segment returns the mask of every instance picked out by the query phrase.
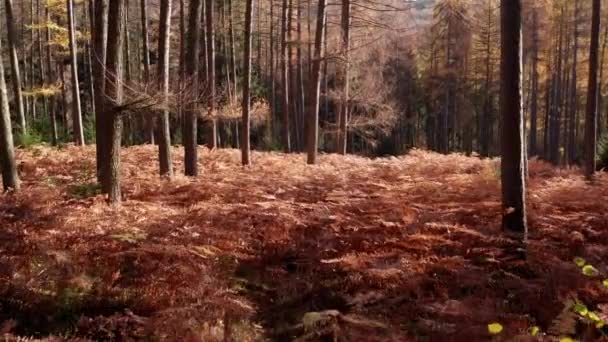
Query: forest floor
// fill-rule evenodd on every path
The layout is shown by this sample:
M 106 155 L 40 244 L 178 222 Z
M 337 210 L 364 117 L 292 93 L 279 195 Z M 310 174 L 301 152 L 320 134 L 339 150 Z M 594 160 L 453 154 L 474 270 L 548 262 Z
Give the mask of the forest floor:
M 602 331 L 591 332 L 570 313 L 567 302 L 575 298 L 607 320 L 608 290 L 601 282 L 608 272 L 608 174 L 600 175 L 594 185 L 586 183 L 578 170 L 557 169 L 535 160 L 530 161 L 529 208 L 530 235 L 526 262 L 512 258 L 513 243 L 500 233 L 499 161 L 415 151 L 404 157 L 369 159 L 355 156 L 321 155 L 319 166 L 306 166 L 303 155 L 253 152 L 253 167 L 241 168 L 239 150 L 199 150 L 201 176 L 191 179 L 178 174 L 172 181 L 159 179 L 156 149 L 152 146 L 124 148 L 122 156 L 124 203 L 116 208 L 107 205 L 95 185 L 95 148 L 35 146 L 17 153 L 24 191 L 0 196 L 0 335 L 110 340 L 241 341 L 273 340 L 282 341 L 402 341 L 417 340 L 477 341 L 490 340 L 487 323 L 498 322 L 505 328 L 501 336 L 516 336 L 537 325 L 542 333 L 574 333 L 588 339 Z M 581 256 L 601 273 L 587 278 L 572 260 Z M 175 168 L 181 174 L 183 150 L 174 149 Z

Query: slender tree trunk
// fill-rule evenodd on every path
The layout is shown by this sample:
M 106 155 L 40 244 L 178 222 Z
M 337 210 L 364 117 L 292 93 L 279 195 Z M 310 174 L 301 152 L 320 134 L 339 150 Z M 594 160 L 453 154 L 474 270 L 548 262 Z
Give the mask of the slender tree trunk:
M 106 150 L 106 155 L 103 160 L 104 164 L 101 171 L 107 176 L 102 177 L 105 182 L 102 186 L 108 194 L 108 199 L 110 203 L 117 203 L 121 201 L 120 176 L 120 156 L 122 133 L 122 122 L 121 113 L 117 112 L 116 103 L 120 103 L 122 99 L 123 50 L 123 40 L 125 36 L 124 32 L 125 28 L 124 17 L 125 10 L 124 5 L 124 0 L 109 0 L 108 25 L 107 53 L 105 73 L 105 77 L 107 81 L 105 85 L 105 92 L 107 99 L 104 104 L 104 111 L 102 120 L 103 131 L 100 133 L 105 135 L 104 143 L 109 145 Z
M 603 122 L 604 114 L 604 97 L 602 92 L 604 69 L 604 64 L 606 48 L 608 41 L 608 25 L 605 25 L 604 35 L 603 36 L 601 52 L 599 64 L 600 65 L 599 70 L 598 93 L 598 132 L 597 137 L 603 137 L 604 129 Z
M 347 131 L 349 91 L 349 60 L 350 38 L 350 0 L 342 0 L 342 15 L 341 19 L 342 41 L 342 56 L 344 59 L 341 75 L 342 87 L 342 91 L 339 109 L 339 120 L 337 148 L 337 153 L 344 155 L 346 154 L 347 146 Z
M 92 32 L 92 37 L 94 45 L 93 67 L 94 89 L 96 96 L 94 101 L 96 110 L 95 114 L 96 140 L 96 153 L 98 181 L 101 185 L 108 183 L 104 179 L 105 174 L 102 170 L 105 160 L 108 143 L 105 138 L 103 122 L 104 124 L 104 119 L 102 116 L 105 112 L 104 106 L 105 102 L 105 72 L 104 70 L 106 62 L 106 42 L 108 34 L 108 8 L 106 0 L 94 0 L 95 24 L 95 28 Z M 106 191 L 102 186 L 102 191 Z
M 11 69 L 11 79 L 14 97 L 15 99 L 15 108 L 17 112 L 21 134 L 25 134 L 27 130 L 26 123 L 24 105 L 21 84 L 21 76 L 19 68 L 19 61 L 17 55 L 17 37 L 16 33 L 13 6 L 12 0 L 5 0 L 6 23 L 7 29 L 8 45 Z
M 304 122 L 305 120 L 306 106 L 305 97 L 304 80 L 303 61 L 302 44 L 303 46 L 302 27 L 302 0 L 298 0 L 297 5 L 297 16 L 296 21 L 297 25 L 296 29 L 297 37 L 297 45 L 296 56 L 297 62 L 296 69 L 296 91 L 297 105 L 298 103 L 296 114 L 300 119 L 297 121 Z M 306 134 L 302 130 L 302 135 Z
M 275 33 L 274 4 L 274 0 L 270 0 L 270 39 L 269 43 L 270 55 L 270 85 L 271 89 L 270 106 L 270 116 L 267 125 L 267 133 L 269 142 L 273 141 L 274 133 L 275 131 L 274 126 L 277 121 L 276 114 L 276 75 L 275 52 Z
M 69 39 L 70 57 L 71 75 L 72 85 L 71 83 L 72 97 L 72 108 L 73 130 L 73 136 L 75 144 L 83 146 L 85 143 L 84 138 L 82 118 L 80 95 L 78 76 L 77 57 L 77 50 L 75 34 L 73 7 L 73 0 L 67 0 L 66 4 L 67 8 Z
M 526 188 L 524 173 L 524 146 L 522 100 L 521 94 L 522 84 L 522 0 L 501 0 L 501 88 L 500 107 L 502 122 L 502 145 L 501 170 L 503 217 L 502 224 L 505 231 L 518 237 L 521 241 L 525 242 L 527 237 L 527 230 L 525 196 Z
M 94 10 L 94 5 L 93 0 L 88 0 L 88 12 L 89 34 L 92 36 L 87 45 L 87 62 L 88 83 L 91 103 L 90 104 L 91 114 L 92 112 L 93 116 L 96 111 L 95 104 L 94 78 L 93 67 L 93 57 L 94 43 L 92 38 L 95 27 L 94 18 L 95 15 Z M 46 102 L 45 105 L 46 108 Z
M 235 45 L 234 28 L 233 19 L 232 0 L 228 0 L 228 5 L 229 35 L 230 45 L 229 49 L 230 57 L 230 72 L 232 75 L 232 79 L 234 86 L 234 98 L 237 98 L 238 90 L 238 80 L 236 68 L 236 54 Z
M 190 92 L 192 97 L 198 97 L 198 69 L 199 39 L 199 27 L 201 12 L 201 0 L 192 0 L 190 3 L 188 22 L 187 43 L 185 61 L 185 72 L 190 80 Z M 196 103 L 190 103 L 186 109 L 184 120 L 184 130 L 183 134 L 185 154 L 185 176 L 198 176 L 197 157 L 197 108 Z M 187 99 L 192 102 L 195 99 Z
M 318 0 L 317 22 L 315 36 L 315 52 L 313 66 L 312 78 L 309 85 L 309 93 L 308 97 L 309 101 L 309 119 L 307 141 L 307 164 L 316 164 L 317 159 L 318 139 L 319 105 L 321 68 L 321 64 L 324 58 L 324 53 L 323 49 L 324 45 L 325 27 L 326 9 L 326 4 L 325 0 Z
M 600 0 L 593 0 L 590 49 L 588 89 L 586 108 L 585 133 L 585 175 L 588 179 L 592 178 L 596 170 L 596 155 L 597 133 L 597 82 L 599 36 L 600 18 L 601 4 Z
M 53 75 L 52 59 L 51 44 L 50 45 L 51 37 L 51 31 L 48 26 L 45 31 L 46 31 L 46 59 L 47 71 L 46 75 L 48 84 L 54 83 L 55 78 Z M 48 99 L 50 100 L 49 115 L 51 127 L 52 138 L 52 142 L 53 146 L 56 146 L 58 142 L 58 134 L 56 116 L 56 102 L 57 100 L 55 94 Z M 48 7 L 45 10 L 46 21 L 50 23 L 50 15 Z
M 140 5 L 142 32 L 143 67 L 144 75 L 144 83 L 147 84 L 150 82 L 150 67 L 148 30 L 147 7 L 147 0 L 140 0 Z M 145 137 L 146 141 L 154 145 L 154 118 L 150 116 L 145 116 L 144 123 L 146 132 Z M 159 37 L 159 47 L 164 44 Z M 162 30 L 162 19 L 160 19 L 160 27 Z M 160 48 L 159 50 L 159 58 L 162 58 Z M 159 36 L 160 36 L 163 32 L 159 32 Z M 162 2 L 160 6 L 164 6 Z M 159 64 L 159 71 L 160 69 L 160 62 Z M 163 129 L 159 129 L 160 132 Z
M 288 45 L 287 38 L 288 8 L 288 0 L 283 0 L 282 6 L 281 25 L 281 75 L 282 115 L 283 127 L 282 131 L 284 152 L 288 154 L 291 150 L 290 135 L 290 115 L 289 104 L 290 106 L 289 97 L 289 78 L 287 46 Z
M 570 105 L 568 109 L 567 128 L 568 134 L 566 138 L 566 154 L 567 156 L 566 161 L 568 165 L 572 165 L 575 160 L 576 151 L 575 132 L 577 126 L 575 121 L 576 113 L 578 107 L 577 80 L 578 54 L 578 39 L 579 33 L 578 24 L 579 4 L 578 0 L 576 0 L 574 5 L 575 7 L 574 19 L 573 56 L 572 71 L 570 83 Z
M 0 164 L 2 175 L 2 179 L 4 191 L 11 190 L 16 191 L 20 191 L 20 184 L 17 171 L 17 167 L 15 158 L 11 122 L 9 108 L 7 90 L 4 73 L 4 67 L 1 52 L 0 55 L 0 132 Z M 0 41 L 0 51 L 2 50 L 1 45 L 1 38 Z
M 215 43 L 214 20 L 213 0 L 207 0 L 205 4 L 206 6 L 206 26 L 208 58 L 207 64 L 208 74 L 208 84 L 210 96 L 209 115 L 210 113 L 210 124 L 207 144 L 208 148 L 213 149 L 217 147 L 217 122 L 215 118 L 215 103 L 216 99 L 215 97 L 216 93 L 215 56 Z
M 30 84 L 29 88 L 34 89 L 36 85 L 35 64 L 35 30 L 30 28 L 30 47 L 29 62 L 30 80 Z M 36 96 L 29 97 L 31 104 L 31 118 L 33 123 L 37 118 L 37 100 Z M 30 0 L 30 27 L 34 27 L 35 23 L 34 18 L 34 12 L 35 4 L 34 0 Z
M 159 40 L 158 51 L 159 55 L 157 76 L 159 88 L 162 90 L 165 104 L 168 102 L 169 88 L 169 74 L 170 40 L 171 12 L 171 0 L 161 0 L 160 6 L 159 29 Z M 172 177 L 173 175 L 169 119 L 169 109 L 164 109 L 158 118 L 158 139 L 159 153 L 160 175 Z M 145 50 L 147 53 L 147 46 Z
M 251 72 L 252 24 L 252 15 L 254 3 L 254 0 L 247 0 L 246 4 L 245 25 L 244 57 L 243 55 L 244 65 L 243 69 L 244 73 L 244 77 L 242 103 L 242 133 L 241 135 L 242 165 L 251 165 L 250 154 L 250 94 Z
M 44 86 L 45 82 L 45 64 L 43 55 L 44 55 L 42 31 L 40 28 L 37 32 L 37 38 L 38 60 L 38 77 L 41 85 Z M 40 0 L 36 0 L 36 14 L 37 22 L 39 25 L 42 23 L 41 8 Z M 44 96 L 42 100 L 43 106 L 43 113 L 48 115 L 48 99 Z

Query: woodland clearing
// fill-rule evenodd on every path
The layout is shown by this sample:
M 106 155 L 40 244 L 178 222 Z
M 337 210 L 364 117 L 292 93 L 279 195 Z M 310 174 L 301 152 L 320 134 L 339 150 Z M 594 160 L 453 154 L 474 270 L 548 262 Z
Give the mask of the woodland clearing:
M 407 156 L 370 159 L 355 156 L 321 155 L 319 165 L 305 165 L 305 155 L 253 151 L 251 167 L 241 167 L 239 150 L 199 148 L 200 177 L 183 177 L 183 148 L 174 148 L 177 176 L 171 181 L 159 178 L 156 146 L 125 147 L 122 152 L 123 193 L 125 200 L 120 206 L 109 206 L 95 186 L 95 148 L 70 146 L 59 149 L 38 145 L 16 151 L 23 188 L 20 193 L 0 196 L 0 334 L 62 340 L 61 336 L 98 340 L 254 341 L 267 339 L 280 340 L 406 341 L 415 339 L 463 341 L 490 340 L 487 323 L 498 322 L 504 326 L 503 337 L 524 334 L 535 325 L 543 332 L 555 331 L 557 316 L 565 316 L 564 305 L 574 297 L 608 320 L 608 290 L 601 282 L 608 272 L 608 175 L 600 172 L 594 185 L 586 183 L 579 169 L 557 169 L 541 161 L 531 160 L 528 196 L 530 230 L 527 261 L 510 258 L 511 241 L 503 237 L 500 228 L 501 213 L 499 160 L 413 150 Z M 580 256 L 596 267 L 602 277 L 585 277 L 572 260 Z M 600 337 L 601 331 L 585 332 L 585 324 L 575 323 L 576 335 Z

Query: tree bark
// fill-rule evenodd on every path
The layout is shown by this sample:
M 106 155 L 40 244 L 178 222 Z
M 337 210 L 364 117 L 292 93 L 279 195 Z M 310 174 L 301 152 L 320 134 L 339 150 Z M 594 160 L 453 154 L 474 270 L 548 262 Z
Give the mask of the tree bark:
M 209 122 L 209 128 L 207 145 L 209 149 L 213 149 L 217 147 L 217 122 L 215 118 L 215 113 L 216 89 L 215 85 L 216 81 L 215 68 L 215 40 L 214 23 L 213 0 L 208 0 L 205 2 L 206 10 L 206 18 L 207 50 L 208 56 L 207 67 L 208 77 L 207 81 L 210 95 L 209 112 L 210 117 Z
M 599 36 L 600 20 L 600 15 L 601 5 L 600 0 L 593 0 L 593 4 L 591 30 L 591 38 L 590 47 L 588 88 L 586 108 L 585 133 L 585 163 L 584 167 L 585 175 L 588 179 L 592 178 L 596 170 L 596 155 L 597 133 L 597 81 Z
M 104 70 L 106 62 L 106 44 L 108 29 L 108 8 L 106 0 L 94 0 L 94 22 L 95 28 L 92 32 L 93 46 L 93 77 L 95 97 L 94 101 L 95 105 L 96 150 L 97 170 L 98 182 L 102 185 L 106 183 L 102 170 L 106 153 L 107 144 L 103 130 L 103 124 L 104 120 L 102 116 L 105 112 L 104 108 L 105 100 L 105 74 Z M 102 186 L 102 191 L 105 191 Z
M 78 76 L 77 57 L 77 43 L 75 37 L 75 33 L 73 7 L 73 0 L 66 0 L 68 25 L 69 39 L 70 59 L 71 73 L 71 78 L 72 82 L 71 86 L 72 96 L 72 118 L 74 143 L 81 146 L 85 144 L 84 138 L 81 105 Z
M 144 83 L 147 84 L 150 82 L 150 68 L 148 28 L 147 7 L 147 0 L 141 0 L 140 5 L 142 32 L 142 48 L 143 60 L 142 58 L 144 75 L 143 74 Z M 145 132 L 145 140 L 151 144 L 154 144 L 154 118 L 149 116 L 144 117 Z M 159 32 L 159 45 L 164 44 L 161 39 L 162 32 Z M 162 15 L 159 24 L 161 30 L 163 20 Z M 159 48 L 159 59 L 161 57 L 161 52 Z M 161 7 L 164 5 L 161 2 Z M 160 132 L 163 129 L 159 129 Z
M 288 153 L 291 151 L 290 134 L 289 87 L 289 79 L 287 45 L 287 33 L 288 11 L 288 0 L 283 0 L 282 6 L 281 25 L 281 85 L 282 107 L 282 119 L 283 123 L 282 132 L 284 153 Z
M 324 53 L 323 49 L 324 45 L 325 14 L 326 7 L 325 0 L 319 0 L 317 15 L 317 20 L 315 36 L 315 52 L 314 56 L 312 78 L 309 85 L 309 93 L 308 97 L 309 101 L 309 118 L 307 140 L 307 164 L 316 164 L 317 159 L 318 139 L 319 106 L 320 88 L 321 64 L 324 58 Z
M 250 94 L 251 72 L 252 27 L 252 15 L 254 3 L 254 0 L 247 0 L 246 6 L 244 51 L 244 77 L 242 101 L 242 129 L 241 137 L 242 165 L 251 165 L 250 154 Z
M 1 52 L 0 54 L 0 131 L 0 164 L 2 175 L 2 179 L 4 191 L 12 190 L 15 191 L 20 191 L 20 186 L 14 152 L 13 139 L 7 92 L 4 73 L 4 67 Z M 1 45 L 1 38 L 0 41 L 0 51 L 2 50 Z
M 27 130 L 22 90 L 21 85 L 21 76 L 19 68 L 19 61 L 17 55 L 17 37 L 16 33 L 13 6 L 12 0 L 5 0 L 6 23 L 7 27 L 8 45 L 11 70 L 11 79 L 15 102 L 15 108 L 17 112 L 21 134 L 25 134 Z
M 342 41 L 342 56 L 344 59 L 341 72 L 342 90 L 339 109 L 337 152 L 345 156 L 347 148 L 347 130 L 348 112 L 349 90 L 349 60 L 350 38 L 350 0 L 342 0 L 342 15 L 341 19 Z
M 157 76 L 158 78 L 158 85 L 162 92 L 165 105 L 168 101 L 169 89 L 169 74 L 170 40 L 171 14 L 171 0 L 161 0 L 160 5 L 159 30 L 159 42 L 158 51 L 159 55 Z M 158 139 L 159 153 L 160 175 L 172 177 L 173 175 L 169 119 L 169 109 L 164 109 L 160 114 L 158 118 Z
M 524 172 L 524 146 L 522 98 L 522 0 L 501 0 L 501 88 L 500 107 L 502 123 L 501 146 L 502 151 L 501 166 L 502 196 L 503 217 L 502 222 L 503 229 L 509 234 L 515 236 L 525 243 L 527 236 L 526 205 L 525 197 L 526 187 Z
M 120 156 L 122 133 L 122 121 L 121 114 L 118 110 L 117 105 L 121 103 L 122 99 L 123 49 L 123 44 L 125 24 L 124 19 L 124 0 L 109 0 L 108 24 L 107 55 L 105 69 L 105 77 L 107 81 L 105 85 L 106 100 L 103 107 L 104 111 L 102 119 L 102 124 L 103 130 L 101 134 L 105 135 L 104 142 L 108 144 L 103 161 L 102 171 L 106 176 L 103 177 L 105 183 L 102 186 L 108 194 L 108 199 L 110 203 L 117 203 L 121 201 L 120 177 Z
M 190 80 L 190 87 L 191 99 L 188 99 L 189 103 L 185 111 L 184 116 L 183 134 L 185 154 L 185 176 L 198 176 L 197 159 L 197 104 L 194 98 L 198 96 L 198 69 L 199 39 L 199 26 L 201 14 L 201 0 L 192 0 L 190 3 L 188 22 L 185 63 L 185 72 Z
M 46 35 L 46 61 L 47 71 L 46 75 L 48 84 L 54 83 L 55 78 L 53 73 L 52 60 L 51 43 L 50 45 L 51 37 L 51 31 L 48 26 L 45 31 Z M 58 136 L 56 116 L 56 96 L 51 96 L 49 100 L 50 100 L 49 112 L 48 114 L 50 119 L 51 131 L 52 145 L 56 146 L 58 142 Z M 50 15 L 48 7 L 45 10 L 46 21 L 50 23 Z

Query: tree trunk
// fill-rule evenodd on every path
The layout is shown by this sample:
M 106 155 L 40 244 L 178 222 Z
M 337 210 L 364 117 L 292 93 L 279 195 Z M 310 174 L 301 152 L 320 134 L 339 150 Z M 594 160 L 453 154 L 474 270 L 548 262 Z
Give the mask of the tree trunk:
M 116 104 L 120 104 L 122 100 L 123 48 L 123 44 L 125 24 L 124 19 L 124 0 L 109 0 L 108 24 L 107 55 L 105 69 L 105 77 L 107 81 L 105 85 L 105 92 L 106 98 L 103 108 L 102 124 L 103 130 L 101 134 L 105 135 L 104 142 L 108 144 L 105 150 L 106 155 L 103 158 L 103 165 L 102 169 L 104 182 L 102 186 L 108 194 L 108 199 L 110 203 L 117 203 L 121 201 L 120 177 L 120 156 L 122 132 L 122 122 L 121 113 L 117 112 Z
M 342 56 L 344 59 L 341 72 L 342 90 L 339 109 L 338 108 L 339 122 L 337 144 L 337 152 L 345 156 L 347 148 L 347 130 L 348 112 L 349 90 L 349 60 L 350 38 L 350 0 L 342 0 L 341 28 L 342 32 Z
M 14 152 L 13 139 L 7 92 L 4 74 L 4 67 L 1 52 L 0 54 L 0 112 L 1 116 L 0 121 L 0 164 L 4 191 L 11 189 L 14 191 L 19 191 L 20 186 Z M 1 38 L 0 41 L 0 51 L 2 50 L 1 45 Z
M 586 108 L 585 133 L 585 168 L 584 166 L 585 175 L 588 179 L 592 178 L 596 170 L 596 155 L 597 133 L 597 81 L 598 59 L 600 16 L 601 5 L 600 0 L 593 0 L 593 4 L 591 30 L 591 35 L 589 65 L 589 71 L 588 88 Z
M 320 88 L 321 64 L 324 58 L 324 53 L 323 48 L 324 44 L 325 14 L 326 7 L 325 0 L 319 0 L 318 6 L 316 32 L 315 33 L 315 53 L 313 63 L 312 79 L 310 80 L 308 97 L 309 101 L 309 118 L 307 140 L 307 164 L 316 164 L 317 159 L 318 139 L 319 106 Z
M 8 45 L 11 69 L 11 78 L 15 103 L 15 108 L 17 112 L 21 134 L 25 134 L 27 130 L 26 123 L 24 105 L 21 84 L 21 76 L 19 68 L 19 61 L 17 55 L 17 37 L 15 29 L 15 23 L 12 0 L 5 0 L 6 23 L 7 27 Z
M 246 6 L 245 29 L 244 54 L 243 58 L 244 62 L 244 76 L 242 102 L 242 129 L 241 137 L 242 165 L 250 165 L 251 162 L 250 157 L 250 94 L 251 72 L 252 27 L 252 15 L 254 3 L 254 0 L 247 0 Z
M 229 32 L 229 40 L 230 45 L 229 49 L 230 57 L 230 72 L 232 75 L 232 79 L 234 87 L 234 98 L 237 98 L 238 90 L 238 81 L 236 67 L 236 56 L 235 45 L 234 28 L 233 19 L 232 0 L 228 0 Z
M 185 154 L 185 176 L 198 176 L 197 159 L 197 106 L 194 100 L 198 95 L 198 70 L 199 38 L 199 27 L 201 12 L 201 0 L 191 0 L 190 5 L 188 23 L 187 41 L 185 61 L 185 72 L 190 81 L 190 89 L 189 93 L 192 98 L 186 99 L 189 103 L 184 114 L 184 130 L 183 134 Z
M 54 146 L 56 146 L 58 142 L 58 136 L 56 116 L 56 97 L 54 94 L 50 99 L 49 113 L 48 114 L 50 119 L 52 144 Z M 51 40 L 51 31 L 48 26 L 45 31 L 46 31 L 46 59 L 47 71 L 46 75 L 48 84 L 54 83 L 55 79 L 53 75 L 52 59 L 51 46 L 50 42 Z M 46 21 L 50 23 L 50 15 L 48 7 L 45 10 Z
M 142 32 L 142 40 L 143 68 L 144 74 L 143 78 L 146 85 L 150 82 L 150 68 L 148 28 L 147 9 L 147 0 L 141 0 L 140 4 Z M 154 116 L 144 116 L 145 134 L 145 140 L 151 144 L 154 144 Z M 159 47 L 164 44 L 160 38 L 163 32 L 159 32 Z M 161 29 L 162 29 L 163 18 L 161 16 L 159 24 Z M 159 48 L 159 58 L 161 58 L 161 51 Z M 160 69 L 160 62 L 159 64 L 159 71 Z M 160 128 L 159 132 L 163 130 Z M 160 6 L 163 6 L 162 2 Z
M 570 91 L 570 105 L 568 109 L 567 126 L 568 134 L 566 138 L 566 143 L 565 147 L 567 156 L 566 161 L 568 165 L 572 165 L 574 163 L 576 155 L 576 151 L 575 132 L 577 125 L 575 121 L 577 108 L 578 108 L 577 83 L 578 51 L 578 34 L 579 36 L 578 25 L 579 2 L 575 0 L 574 26 L 573 57 Z
M 216 77 L 215 72 L 215 42 L 213 2 L 215 0 L 208 0 L 205 2 L 206 8 L 206 19 L 207 49 L 208 57 L 207 66 L 208 78 L 207 82 L 208 84 L 210 97 L 209 110 L 210 119 L 209 120 L 209 130 L 207 140 L 207 144 L 208 148 L 213 149 L 217 147 L 217 122 L 215 118 L 215 103 L 216 99 L 215 97 L 216 93 L 215 88 Z
M 522 100 L 521 94 L 522 84 L 522 0 L 501 0 L 501 88 L 500 107 L 502 123 L 501 146 L 502 151 L 501 166 L 502 196 L 503 217 L 502 222 L 503 229 L 508 233 L 518 237 L 523 243 L 527 239 L 527 229 L 525 195 L 526 187 L 524 173 L 524 146 Z
M 71 86 L 72 96 L 72 109 L 73 133 L 74 143 L 83 146 L 85 143 L 84 138 L 81 105 L 78 76 L 77 57 L 77 44 L 75 34 L 73 7 L 73 0 L 66 0 L 69 37 L 70 60 L 71 72 L 71 78 L 72 82 Z
M 94 0 L 95 28 L 92 32 L 93 46 L 93 77 L 95 97 L 94 101 L 95 103 L 96 150 L 97 170 L 98 182 L 103 185 L 107 182 L 103 179 L 105 175 L 102 170 L 106 154 L 107 143 L 105 139 L 102 114 L 105 113 L 104 107 L 105 101 L 105 74 L 104 70 L 106 62 L 106 44 L 108 29 L 108 8 L 106 0 Z M 106 191 L 102 186 L 102 191 Z
M 171 0 L 161 0 L 160 6 L 159 29 L 159 38 L 158 53 L 159 55 L 157 76 L 158 78 L 158 86 L 162 91 L 165 104 L 167 103 L 169 92 L 169 74 L 170 40 L 171 12 Z M 169 109 L 164 109 L 158 118 L 158 139 L 159 153 L 160 175 L 172 177 L 173 175 L 169 119 Z
M 282 6 L 281 25 L 281 82 L 282 110 L 282 115 L 283 127 L 282 131 L 284 152 L 288 154 L 291 150 L 290 135 L 289 90 L 289 79 L 287 45 L 287 33 L 288 11 L 288 0 L 283 0 Z

